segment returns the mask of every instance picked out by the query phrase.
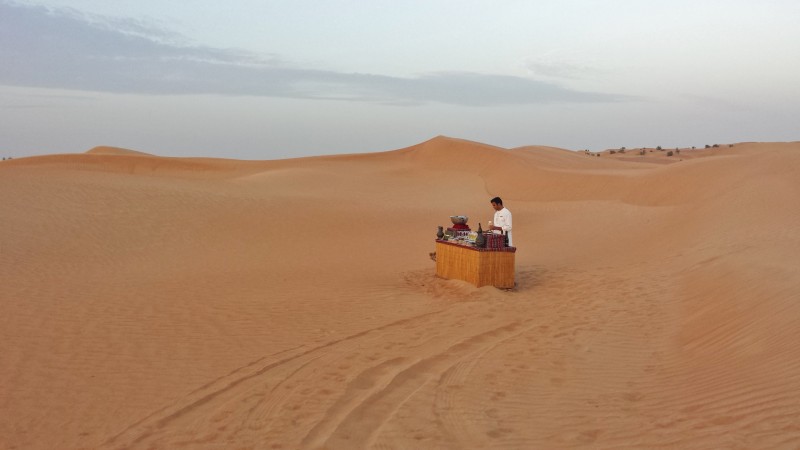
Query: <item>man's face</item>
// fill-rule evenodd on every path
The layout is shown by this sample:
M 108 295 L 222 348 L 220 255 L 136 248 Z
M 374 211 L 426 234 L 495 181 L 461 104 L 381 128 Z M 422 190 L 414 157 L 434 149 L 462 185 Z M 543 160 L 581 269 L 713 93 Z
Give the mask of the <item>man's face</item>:
M 503 208 L 502 204 L 494 203 L 496 202 L 491 202 L 491 204 L 494 210 L 499 211 L 503 209 Z

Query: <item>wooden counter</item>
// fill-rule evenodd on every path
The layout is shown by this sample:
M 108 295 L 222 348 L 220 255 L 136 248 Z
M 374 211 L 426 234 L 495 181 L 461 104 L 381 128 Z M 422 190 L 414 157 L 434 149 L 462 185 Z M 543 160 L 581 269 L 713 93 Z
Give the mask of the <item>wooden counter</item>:
M 436 240 L 436 275 L 442 278 L 464 280 L 478 287 L 490 285 L 500 288 L 513 288 L 515 284 L 515 247 L 493 250 L 494 249 L 477 248 Z

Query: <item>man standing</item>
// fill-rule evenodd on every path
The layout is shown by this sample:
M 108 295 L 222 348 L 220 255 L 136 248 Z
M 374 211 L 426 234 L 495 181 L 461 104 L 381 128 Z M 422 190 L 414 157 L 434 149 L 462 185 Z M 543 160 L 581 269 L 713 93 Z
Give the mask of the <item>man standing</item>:
M 500 197 L 496 197 L 490 200 L 492 206 L 495 211 L 494 218 L 490 228 L 495 234 L 505 232 L 508 237 L 508 246 L 513 247 L 512 232 L 512 215 L 510 211 L 503 206 L 503 202 Z

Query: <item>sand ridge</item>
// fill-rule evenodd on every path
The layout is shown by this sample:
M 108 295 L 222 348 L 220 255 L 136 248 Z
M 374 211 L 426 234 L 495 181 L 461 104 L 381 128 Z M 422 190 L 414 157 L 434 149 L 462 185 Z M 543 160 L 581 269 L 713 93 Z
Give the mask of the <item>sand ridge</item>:
M 800 443 L 800 366 L 796 348 L 800 327 L 800 143 L 744 143 L 697 151 L 695 158 L 650 164 L 534 146 L 510 149 L 441 136 L 408 148 L 381 152 L 266 161 L 162 157 L 124 149 L 98 148 L 83 154 L 51 155 L 0 162 L 0 271 L 3 275 L 0 309 L 0 448 L 607 448 L 796 448 Z M 473 226 L 492 218 L 488 199 L 500 194 L 514 213 L 518 288 L 507 292 L 434 277 L 429 254 L 437 225 L 446 225 L 449 215 L 466 214 Z

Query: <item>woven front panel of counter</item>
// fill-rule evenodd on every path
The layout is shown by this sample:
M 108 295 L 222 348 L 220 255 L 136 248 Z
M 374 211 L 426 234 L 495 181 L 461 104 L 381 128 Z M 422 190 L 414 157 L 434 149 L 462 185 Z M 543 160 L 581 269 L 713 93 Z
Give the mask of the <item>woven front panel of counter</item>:
M 490 285 L 500 288 L 513 288 L 515 283 L 515 248 L 511 247 L 503 249 L 483 249 L 460 245 L 436 240 L 436 276 L 448 279 L 457 279 L 466 281 L 478 287 Z

